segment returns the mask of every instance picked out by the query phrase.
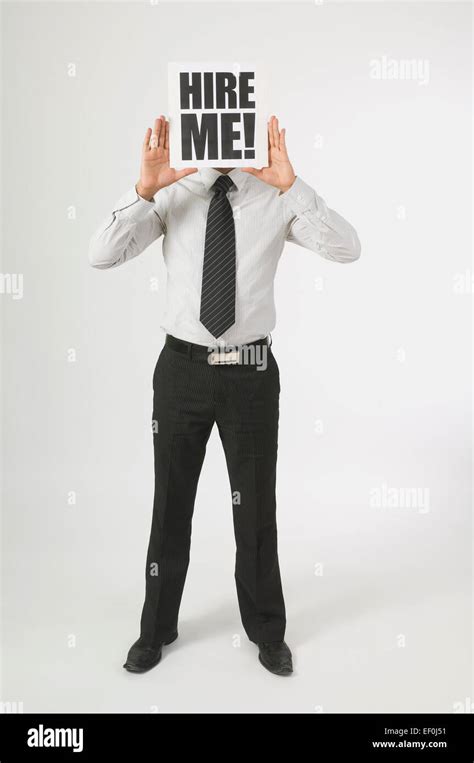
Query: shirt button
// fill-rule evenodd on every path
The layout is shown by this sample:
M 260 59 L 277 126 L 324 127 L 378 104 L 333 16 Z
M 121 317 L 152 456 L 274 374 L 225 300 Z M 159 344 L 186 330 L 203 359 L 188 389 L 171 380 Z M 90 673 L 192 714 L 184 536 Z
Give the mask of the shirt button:
M 298 201 L 302 202 L 303 200 L 303 196 L 300 194 L 298 194 L 297 197 Z

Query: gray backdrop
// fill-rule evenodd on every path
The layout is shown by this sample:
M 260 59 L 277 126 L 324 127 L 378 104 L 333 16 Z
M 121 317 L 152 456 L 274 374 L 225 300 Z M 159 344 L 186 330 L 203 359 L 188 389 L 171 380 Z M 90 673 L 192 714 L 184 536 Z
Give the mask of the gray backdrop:
M 468 3 L 159 3 L 3 3 L 3 216 L 4 254 L 2 267 L 4 448 L 2 701 L 17 702 L 24 711 L 239 712 L 458 712 L 471 702 L 470 364 L 472 280 L 471 275 L 470 8 Z M 87 263 L 88 238 L 115 202 L 137 179 L 143 131 L 167 105 L 166 62 L 201 59 L 265 61 L 272 71 L 269 101 L 286 130 L 294 170 L 357 227 L 363 255 L 357 264 L 343 267 L 288 244 L 276 280 L 278 323 L 273 339 L 282 382 L 278 497 L 280 558 L 288 613 L 287 639 L 295 655 L 295 675 L 285 682 L 262 670 L 240 624 L 233 578 L 234 548 L 230 491 L 219 439 L 213 432 L 197 497 L 191 563 L 181 611 L 180 639 L 168 649 L 160 667 L 139 678 L 121 669 L 129 645 L 138 637 L 153 489 L 150 380 L 164 337 L 160 328 L 165 280 L 159 242 L 131 263 L 110 272 L 95 272 Z

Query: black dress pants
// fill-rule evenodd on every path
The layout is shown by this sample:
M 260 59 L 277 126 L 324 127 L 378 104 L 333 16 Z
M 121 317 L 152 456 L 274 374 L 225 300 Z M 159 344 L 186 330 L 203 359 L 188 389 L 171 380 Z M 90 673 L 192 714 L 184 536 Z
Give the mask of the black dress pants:
M 153 378 L 154 401 L 153 405 L 155 489 L 152 521 L 146 564 L 146 593 L 141 619 L 140 643 L 147 646 L 167 641 L 178 630 L 178 614 L 189 561 L 192 519 L 198 482 L 212 426 L 216 423 L 224 449 L 230 482 L 236 550 L 235 578 L 242 623 L 249 639 L 254 642 L 283 640 L 286 621 L 277 550 L 276 500 L 275 495 L 280 386 L 278 366 L 270 347 L 266 347 L 266 370 L 259 370 L 258 362 L 230 365 L 209 365 L 207 357 L 189 352 L 184 355 L 166 344 L 159 355 Z

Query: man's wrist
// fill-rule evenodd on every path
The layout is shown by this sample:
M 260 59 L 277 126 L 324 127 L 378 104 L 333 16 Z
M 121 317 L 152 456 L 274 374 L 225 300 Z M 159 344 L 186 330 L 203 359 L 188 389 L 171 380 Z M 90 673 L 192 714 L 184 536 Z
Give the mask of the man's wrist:
M 147 201 L 152 201 L 155 194 L 157 193 L 158 189 L 151 189 L 143 187 L 139 180 L 134 187 L 136 191 L 139 196 Z
M 288 184 L 279 187 L 280 193 L 284 193 L 288 191 L 292 186 L 294 183 L 296 179 L 296 175 L 295 174 L 291 182 Z

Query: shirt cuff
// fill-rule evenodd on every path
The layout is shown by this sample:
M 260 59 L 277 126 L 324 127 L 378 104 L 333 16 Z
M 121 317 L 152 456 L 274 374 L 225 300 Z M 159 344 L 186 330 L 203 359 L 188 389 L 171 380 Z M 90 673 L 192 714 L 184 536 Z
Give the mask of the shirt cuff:
M 298 215 L 301 215 L 308 211 L 315 212 L 324 221 L 324 205 L 321 199 L 321 205 L 319 205 L 319 199 L 313 188 L 306 183 L 298 176 L 297 176 L 292 185 L 288 190 L 281 194 L 281 198 L 287 203 L 290 209 Z
M 134 221 L 137 221 L 147 216 L 151 209 L 155 208 L 155 203 L 154 199 L 149 201 L 139 196 L 134 186 L 133 188 L 119 200 L 113 211 L 115 213 L 120 213 L 120 216 L 124 216 Z

